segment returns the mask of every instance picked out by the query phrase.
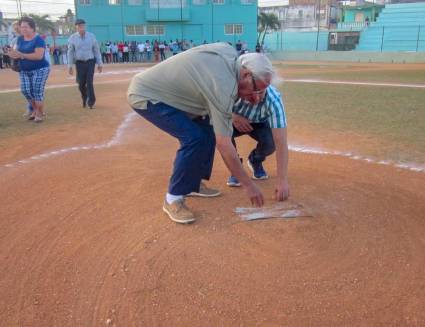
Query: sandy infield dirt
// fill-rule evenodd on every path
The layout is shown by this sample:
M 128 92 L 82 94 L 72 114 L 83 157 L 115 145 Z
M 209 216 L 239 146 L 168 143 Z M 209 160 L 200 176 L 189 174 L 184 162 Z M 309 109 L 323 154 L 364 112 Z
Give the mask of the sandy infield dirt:
M 350 326 L 425 326 L 425 174 L 341 157 L 290 152 L 290 170 L 291 200 L 312 211 L 314 218 L 278 219 L 244 222 L 233 212 L 234 208 L 249 206 L 243 190 L 229 188 L 224 184 L 229 174 L 218 154 L 210 184 L 222 190 L 223 196 L 212 199 L 189 198 L 187 204 L 198 213 L 199 219 L 194 225 L 183 226 L 172 223 L 161 210 L 177 142 L 139 117 L 131 115 L 118 137 L 115 132 L 130 111 L 125 100 L 126 82 L 118 82 L 114 94 L 98 94 L 97 110 L 108 110 L 111 114 L 107 121 L 42 129 L 28 137 L 9 137 L 7 147 L 0 155 L 0 326 Z M 117 143 L 109 147 L 72 151 L 22 163 L 17 161 L 39 154 L 76 146 L 104 144 L 115 137 Z M 275 161 L 271 158 L 264 164 L 272 177 L 257 184 L 264 190 L 268 205 L 273 204 Z M 254 144 L 246 138 L 240 138 L 237 145 L 245 158 Z M 50 84 L 64 84 L 64 73 L 59 71 L 51 77 Z M 307 140 L 312 131 L 298 129 L 296 137 Z M 17 88 L 17 82 L 6 82 L 1 78 L 1 88 Z M 131 74 L 109 76 L 118 79 L 130 78 Z

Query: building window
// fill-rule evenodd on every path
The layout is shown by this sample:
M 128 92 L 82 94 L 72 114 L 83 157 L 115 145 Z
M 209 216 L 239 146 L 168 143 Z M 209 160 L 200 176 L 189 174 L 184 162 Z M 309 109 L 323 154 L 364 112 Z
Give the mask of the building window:
M 149 35 L 163 35 L 165 34 L 165 30 L 164 25 L 147 25 L 147 30 L 146 34 Z
M 226 36 L 227 35 L 239 35 L 243 34 L 243 25 L 241 24 L 225 24 L 224 28 Z
M 79 0 L 79 4 L 82 5 L 91 5 L 91 0 Z
M 150 8 L 185 8 L 187 5 L 187 0 L 150 0 Z
M 225 0 L 212 0 L 214 5 L 215 4 L 221 5 L 225 3 Z
M 241 0 L 241 4 L 244 5 L 251 5 L 255 3 L 255 0 Z
M 145 35 L 144 30 L 145 32 L 145 26 L 143 25 L 127 25 L 126 28 L 126 34 L 129 35 Z
M 128 5 L 141 5 L 143 4 L 143 0 L 128 0 Z
M 121 0 L 108 0 L 108 4 L 111 5 L 119 5 L 121 4 Z
M 207 0 L 192 0 L 192 4 L 195 5 L 205 5 L 207 4 Z
M 164 25 L 127 25 L 126 28 L 126 34 L 129 35 L 133 36 L 144 35 L 164 35 L 165 33 L 165 29 Z

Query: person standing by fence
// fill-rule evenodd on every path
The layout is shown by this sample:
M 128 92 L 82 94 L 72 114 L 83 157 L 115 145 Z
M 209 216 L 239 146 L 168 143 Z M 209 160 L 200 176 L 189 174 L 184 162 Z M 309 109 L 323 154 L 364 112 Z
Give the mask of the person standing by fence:
M 86 31 L 85 21 L 81 19 L 77 19 L 75 23 L 77 28 L 77 32 L 71 35 L 68 42 L 68 66 L 69 74 L 73 76 L 73 64 L 76 63 L 77 80 L 82 99 L 82 105 L 84 108 L 88 105 L 90 109 L 93 109 L 96 100 L 93 83 L 96 62 L 98 66 L 98 72 L 101 73 L 103 64 L 101 57 L 100 49 L 94 34 Z

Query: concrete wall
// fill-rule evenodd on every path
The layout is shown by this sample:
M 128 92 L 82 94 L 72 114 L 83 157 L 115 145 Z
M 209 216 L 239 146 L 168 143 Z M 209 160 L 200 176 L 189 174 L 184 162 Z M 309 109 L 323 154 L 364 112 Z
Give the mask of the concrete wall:
M 272 51 L 279 51 L 283 50 L 294 51 L 315 51 L 317 42 L 318 40 L 318 51 L 326 51 L 328 48 L 328 31 L 322 32 L 319 33 L 319 38 L 317 41 L 317 32 L 300 32 L 282 31 L 278 31 L 266 35 L 265 43 L 267 50 Z
M 425 52 L 418 52 L 414 53 L 408 52 L 366 52 L 348 51 L 344 52 L 340 51 L 329 51 L 309 52 L 291 51 L 281 52 L 275 51 L 277 52 L 271 52 L 269 55 L 272 60 L 299 61 L 332 61 L 355 62 L 373 62 L 396 63 L 425 63 Z
M 199 46 L 205 39 L 207 42 L 226 41 L 234 44 L 239 40 L 247 42 L 250 49 L 254 49 L 256 43 L 257 27 L 257 2 L 253 0 L 224 0 L 222 4 L 213 4 L 212 0 L 160 0 L 159 5 L 157 0 L 145 0 L 139 5 L 130 5 L 128 0 L 122 0 L 122 5 L 108 5 L 107 0 L 92 0 L 90 5 L 81 5 L 77 1 L 77 17 L 85 19 L 87 23 L 87 29 L 95 33 L 99 41 L 143 41 L 157 39 L 169 41 L 171 39 L 181 39 L 192 40 Z M 126 31 L 126 25 L 164 25 L 165 35 L 128 35 Z M 243 24 L 243 35 L 225 34 L 224 28 L 225 24 Z

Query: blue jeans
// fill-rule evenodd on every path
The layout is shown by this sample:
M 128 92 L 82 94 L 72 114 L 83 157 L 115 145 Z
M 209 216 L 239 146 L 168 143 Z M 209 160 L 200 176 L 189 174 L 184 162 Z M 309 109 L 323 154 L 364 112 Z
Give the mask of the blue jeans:
M 275 146 L 271 129 L 267 123 L 251 123 L 251 127 L 254 129 L 251 132 L 245 133 L 238 131 L 234 126 L 234 130 L 232 138 L 232 142 L 236 149 L 235 138 L 244 135 L 248 134 L 252 138 L 257 141 L 257 145 L 255 149 L 252 150 L 249 156 L 249 160 L 254 163 L 260 163 L 264 161 L 266 157 L 272 154 L 275 150 Z
M 141 116 L 168 134 L 178 139 L 180 147 L 177 151 L 172 174 L 169 184 L 168 193 L 175 195 L 186 195 L 190 193 L 199 191 L 200 183 L 202 179 L 208 180 L 211 175 L 213 165 L 215 148 L 215 135 L 208 117 L 200 117 L 192 120 L 186 113 L 173 107 L 161 102 L 154 104 L 148 102 L 147 110 L 133 109 Z

